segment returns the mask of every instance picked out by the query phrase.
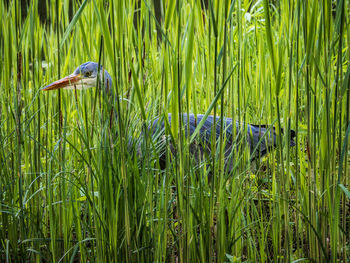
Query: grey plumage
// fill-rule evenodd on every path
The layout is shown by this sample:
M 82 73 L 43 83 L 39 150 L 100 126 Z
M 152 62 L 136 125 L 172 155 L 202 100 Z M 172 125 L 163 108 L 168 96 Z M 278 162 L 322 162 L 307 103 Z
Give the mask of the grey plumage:
M 264 125 L 242 124 L 238 122 L 233 123 L 231 118 L 224 117 L 223 122 L 223 133 L 225 140 L 224 157 L 225 155 L 225 165 L 230 171 L 231 165 L 227 163 L 229 157 L 237 151 L 237 147 L 242 143 L 247 143 L 251 154 L 251 159 L 252 161 L 263 156 L 271 149 L 276 146 L 276 137 L 275 128 Z M 211 146 L 213 126 L 214 124 L 214 116 L 208 116 L 200 130 L 195 141 L 190 146 L 190 153 L 194 155 L 196 159 L 203 159 L 204 155 L 210 156 L 212 147 Z M 157 144 L 161 167 L 164 168 L 166 159 L 165 152 L 165 131 L 164 118 L 156 118 L 150 128 L 155 145 Z M 196 116 L 193 114 L 188 115 L 183 113 L 182 120 L 184 128 L 184 133 L 187 138 L 188 132 L 192 135 L 200 122 L 203 120 L 204 115 L 199 114 Z M 220 117 L 216 117 L 215 137 L 218 141 L 220 134 L 221 124 Z M 290 147 L 295 145 L 294 139 L 295 132 L 291 131 Z M 175 148 L 172 144 L 171 140 L 168 141 L 172 152 L 176 153 Z M 171 113 L 168 116 L 168 123 L 171 124 Z M 246 136 L 242 136 L 244 132 L 246 132 Z

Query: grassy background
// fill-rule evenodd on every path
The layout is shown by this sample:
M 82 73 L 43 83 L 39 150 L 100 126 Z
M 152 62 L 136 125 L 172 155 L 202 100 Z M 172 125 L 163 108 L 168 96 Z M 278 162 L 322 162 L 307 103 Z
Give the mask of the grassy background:
M 59 1 L 47 3 L 47 23 L 41 23 L 38 14 L 39 1 L 32 0 L 27 7 L 27 16 L 21 16 L 21 1 L 0 2 L 0 144 L 0 261 L 17 262 L 22 261 L 143 262 L 160 261 L 183 262 L 237 262 L 241 261 L 258 262 L 274 261 L 347 262 L 350 256 L 349 175 L 350 49 L 349 2 L 341 0 L 275 1 L 209 1 L 207 9 L 203 8 L 200 0 L 162 1 L 162 21 L 156 22 L 153 1 L 118 1 L 114 3 L 95 0 L 77 2 Z M 255 169 L 250 169 L 248 146 L 241 144 L 234 156 L 233 174 L 225 174 L 220 150 L 225 143 L 224 135 L 217 141 L 216 158 L 209 165 L 197 165 L 189 153 L 190 138 L 184 138 L 179 112 L 206 113 L 231 117 L 237 121 L 261 124 L 272 123 L 286 130 L 294 129 L 297 133 L 297 146 L 290 149 L 288 133 L 278 135 L 279 148 L 260 161 Z M 40 92 L 41 87 L 68 74 L 85 61 L 100 61 L 112 76 L 117 100 L 99 88 L 79 91 Z M 164 172 L 160 170 L 154 145 L 149 134 L 140 138 L 141 133 L 154 118 L 173 112 L 171 127 L 166 131 L 174 137 L 178 152 Z M 129 147 L 129 140 L 140 141 L 142 157 Z M 208 184 L 207 175 L 213 173 L 213 182 Z M 113 112 L 118 114 L 118 122 L 113 117 Z

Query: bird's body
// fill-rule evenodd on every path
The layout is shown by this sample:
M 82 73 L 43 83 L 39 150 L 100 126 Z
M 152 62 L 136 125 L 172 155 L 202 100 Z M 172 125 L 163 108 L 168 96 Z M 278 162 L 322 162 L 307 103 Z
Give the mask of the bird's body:
M 248 144 L 251 155 L 251 161 L 266 154 L 268 150 L 276 146 L 276 135 L 274 127 L 270 127 L 267 125 L 260 125 L 246 124 L 237 122 L 233 123 L 233 119 L 225 117 L 223 120 L 224 150 L 224 154 L 226 162 L 226 167 L 230 167 L 228 158 L 236 152 L 238 145 L 242 144 Z M 204 120 L 204 115 L 182 114 L 182 122 L 185 136 L 193 135 L 198 125 L 203 122 L 197 135 L 190 146 L 190 153 L 197 159 L 202 160 L 204 156 L 211 155 L 212 130 L 215 130 L 215 139 L 217 141 L 220 135 L 221 127 L 221 118 L 210 115 Z M 53 90 L 61 88 L 70 89 L 78 89 L 94 87 L 96 86 L 98 76 L 105 89 L 109 91 L 112 85 L 112 80 L 108 72 L 100 65 L 100 71 L 97 63 L 93 62 L 86 62 L 77 68 L 71 75 L 54 82 L 43 88 L 43 90 Z M 165 164 L 165 125 L 164 118 L 157 118 L 150 126 L 152 137 L 158 145 L 161 166 Z M 290 138 L 290 147 L 295 145 L 293 139 L 295 135 L 294 131 L 291 131 Z M 176 147 L 170 141 L 170 147 L 174 153 Z M 169 114 L 167 122 L 171 125 L 171 114 Z M 215 117 L 215 129 L 213 127 Z
M 230 171 L 232 162 L 229 161 L 230 157 L 233 157 L 238 150 L 238 146 L 242 144 L 247 145 L 251 155 L 250 158 L 252 161 L 263 156 L 274 147 L 276 147 L 276 137 L 275 128 L 267 125 L 241 124 L 237 121 L 233 122 L 232 118 L 224 117 L 223 120 L 223 128 L 224 144 L 223 154 L 224 154 L 226 166 Z M 197 159 L 203 160 L 212 155 L 212 132 L 215 131 L 215 141 L 218 145 L 221 127 L 221 118 L 216 116 L 215 125 L 215 129 L 213 129 L 215 116 L 209 115 L 204 121 L 202 126 L 200 128 L 198 134 L 190 145 L 190 152 Z M 192 114 L 188 115 L 184 113 L 182 116 L 183 130 L 185 137 L 193 135 L 196 129 L 205 117 L 205 115 L 200 114 L 196 115 Z M 164 145 L 165 125 L 164 118 L 157 118 L 153 123 L 151 127 L 152 137 L 156 140 L 155 144 Z M 163 169 L 165 166 L 165 148 L 161 146 L 159 147 L 160 164 Z M 290 146 L 296 145 L 293 139 L 295 136 L 294 131 L 291 131 L 291 137 Z M 169 140 L 169 144 L 172 151 L 174 153 L 176 147 L 173 147 L 171 140 Z M 168 114 L 168 123 L 171 124 L 171 114 Z

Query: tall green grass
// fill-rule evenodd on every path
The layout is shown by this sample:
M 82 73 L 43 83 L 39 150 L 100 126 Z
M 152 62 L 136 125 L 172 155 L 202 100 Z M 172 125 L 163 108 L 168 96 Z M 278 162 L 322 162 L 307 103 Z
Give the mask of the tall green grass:
M 33 0 L 27 6 L 27 16 L 21 16 L 21 1 L 0 2 L 0 87 L 0 172 L 0 261 L 107 262 L 113 261 L 134 262 L 168 261 L 173 262 L 265 262 L 269 261 L 294 262 L 346 262 L 350 260 L 349 168 L 350 98 L 349 1 L 254 0 L 208 1 L 207 9 L 201 0 L 162 1 L 161 20 L 155 16 L 153 0 L 103 1 L 96 0 L 76 2 L 62 1 L 47 2 L 47 22 L 41 23 L 38 14 L 39 1 Z M 222 130 L 218 141 L 212 140 L 213 159 L 205 165 L 195 161 L 188 147 L 195 137 L 185 137 L 183 113 L 191 112 L 231 117 L 240 123 L 275 124 L 278 148 L 256 162 L 256 167 L 249 162 L 249 146 L 240 142 L 232 153 L 233 171 L 228 175 L 224 168 L 223 155 L 226 139 Z M 39 88 L 68 74 L 85 61 L 97 61 L 107 69 L 113 80 L 112 94 L 99 86 L 91 90 L 42 92 Z M 163 117 L 172 112 L 172 122 L 166 124 L 167 165 L 165 170 L 160 169 L 156 145 L 147 128 L 156 117 Z M 290 129 L 296 130 L 296 147 L 289 147 Z M 170 147 L 176 147 L 177 154 L 172 157 Z M 74 17 L 69 19 L 70 7 Z

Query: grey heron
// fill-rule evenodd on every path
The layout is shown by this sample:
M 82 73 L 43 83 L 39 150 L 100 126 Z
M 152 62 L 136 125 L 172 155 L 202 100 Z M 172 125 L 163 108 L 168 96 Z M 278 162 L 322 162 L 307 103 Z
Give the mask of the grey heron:
M 251 153 L 251 160 L 259 158 L 265 155 L 268 151 L 276 146 L 277 137 L 275 128 L 268 125 L 243 124 L 238 122 L 233 123 L 232 118 L 224 117 L 223 122 L 223 130 L 226 142 L 224 150 L 225 162 L 229 156 L 231 156 L 239 143 L 247 143 Z M 50 90 L 54 90 L 62 88 L 67 89 L 78 89 L 94 87 L 96 86 L 98 74 L 100 74 L 99 78 L 106 89 L 110 89 L 112 82 L 112 78 L 106 70 L 101 66 L 98 70 L 98 63 L 92 62 L 86 62 L 76 68 L 73 73 L 44 87 L 42 90 L 46 91 Z M 199 130 L 198 135 L 198 139 L 190 145 L 190 153 L 196 155 L 210 153 L 212 137 L 212 131 L 215 131 L 215 140 L 219 138 L 221 127 L 221 117 L 209 115 L 204 121 L 204 115 L 198 114 L 198 115 L 182 113 L 182 122 L 184 126 L 185 136 L 193 135 L 199 123 L 203 120 L 202 125 Z M 164 117 L 158 117 L 149 127 L 154 137 L 161 141 L 164 137 L 165 123 Z M 164 151 L 159 154 L 161 167 L 164 168 L 165 162 L 165 156 Z M 290 132 L 290 146 L 295 146 L 294 140 L 295 133 L 292 129 Z M 171 123 L 172 114 L 168 114 L 168 123 Z M 240 135 L 244 140 L 237 140 Z M 242 136 L 246 132 L 246 136 Z

